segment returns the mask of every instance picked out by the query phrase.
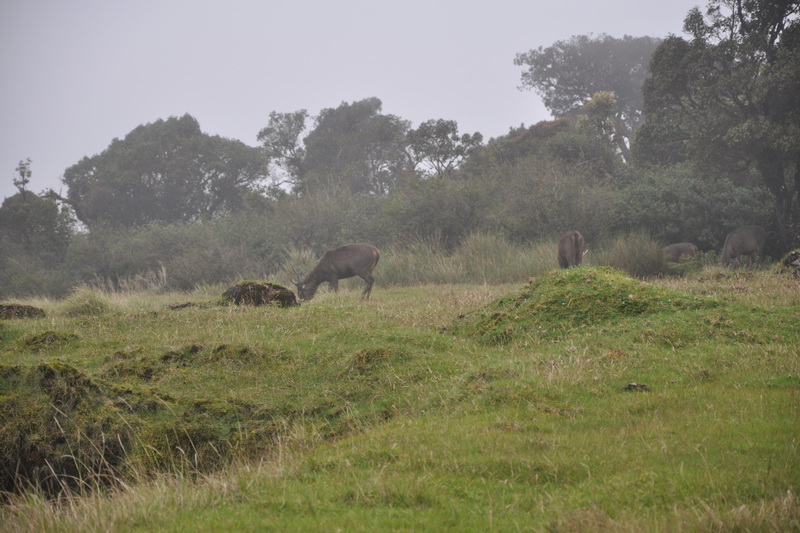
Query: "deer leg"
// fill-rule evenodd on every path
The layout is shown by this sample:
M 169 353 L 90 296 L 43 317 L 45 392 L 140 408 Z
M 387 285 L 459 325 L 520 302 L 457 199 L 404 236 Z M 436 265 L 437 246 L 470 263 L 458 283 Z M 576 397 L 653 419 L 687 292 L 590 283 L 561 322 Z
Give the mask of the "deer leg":
M 362 279 L 365 281 L 366 285 L 362 293 L 361 298 L 363 300 L 369 300 L 370 295 L 372 286 L 374 282 L 374 278 L 370 275 L 362 276 Z
M 338 278 L 333 278 L 329 280 L 329 285 L 333 292 L 337 293 L 338 291 Z

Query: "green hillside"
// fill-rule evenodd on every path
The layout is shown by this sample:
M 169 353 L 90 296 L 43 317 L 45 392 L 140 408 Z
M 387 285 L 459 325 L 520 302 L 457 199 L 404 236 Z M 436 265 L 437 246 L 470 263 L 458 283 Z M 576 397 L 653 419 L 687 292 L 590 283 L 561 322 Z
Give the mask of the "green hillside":
M 0 448 L 4 497 L 0 520 L 11 530 L 64 531 L 307 531 L 311 530 L 550 531 L 800 530 L 800 287 L 793 277 L 770 272 L 721 271 L 711 268 L 682 280 L 637 281 L 607 267 L 548 272 L 525 283 L 501 285 L 430 285 L 389 289 L 376 286 L 370 302 L 358 302 L 358 288 L 326 293 L 296 308 L 218 306 L 224 286 L 206 287 L 190 293 L 106 293 L 84 289 L 61 301 L 31 300 L 22 303 L 43 308 L 46 316 L 0 320 Z

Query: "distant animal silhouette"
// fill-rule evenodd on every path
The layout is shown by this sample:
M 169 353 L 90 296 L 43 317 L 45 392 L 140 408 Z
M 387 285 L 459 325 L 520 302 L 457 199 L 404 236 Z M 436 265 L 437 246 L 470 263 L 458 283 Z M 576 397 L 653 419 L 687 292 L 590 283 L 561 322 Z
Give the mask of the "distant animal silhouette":
M 677 263 L 681 263 L 687 258 L 693 257 L 698 251 L 698 247 L 690 242 L 683 242 L 681 243 L 677 243 L 666 246 L 662 249 L 664 257 L 669 261 Z
M 558 246 L 558 262 L 561 269 L 578 266 L 582 263 L 583 257 L 586 253 L 584 240 L 579 231 L 571 230 L 561 236 Z
M 725 240 L 720 258 L 720 264 L 727 267 L 732 262 L 742 256 L 762 253 L 766 239 L 767 234 L 764 228 L 754 225 L 748 225 L 739 227 L 727 235 Z

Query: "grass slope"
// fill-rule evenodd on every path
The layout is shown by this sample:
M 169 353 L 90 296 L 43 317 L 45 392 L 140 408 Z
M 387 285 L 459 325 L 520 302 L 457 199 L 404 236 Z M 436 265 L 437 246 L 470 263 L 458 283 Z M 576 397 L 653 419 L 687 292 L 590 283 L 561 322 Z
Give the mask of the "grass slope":
M 377 291 L 369 303 L 358 303 L 356 291 L 324 295 L 296 309 L 196 306 L 169 308 L 176 296 L 83 294 L 67 302 L 25 302 L 45 307 L 47 318 L 0 321 L 0 403 L 0 438 L 4 464 L 22 465 L 42 487 L 8 497 L 0 518 L 10 529 L 76 531 L 143 530 L 183 531 L 434 530 L 636 531 L 647 530 L 800 530 L 800 358 L 800 288 L 795 280 L 766 272 L 704 272 L 694 278 L 643 283 L 603 267 L 547 273 L 524 285 L 476 286 L 441 285 Z M 212 302 L 219 292 L 211 287 L 190 296 L 197 302 Z M 647 385 L 648 392 L 624 390 L 630 382 Z

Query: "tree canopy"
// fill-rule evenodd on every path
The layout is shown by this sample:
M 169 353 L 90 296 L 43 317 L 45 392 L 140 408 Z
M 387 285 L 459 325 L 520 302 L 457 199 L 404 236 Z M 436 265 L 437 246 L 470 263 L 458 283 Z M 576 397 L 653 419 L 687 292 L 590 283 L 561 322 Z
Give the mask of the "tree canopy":
M 673 35 L 660 45 L 653 57 L 651 78 L 644 85 L 646 122 L 637 135 L 636 149 L 638 160 L 648 163 L 669 164 L 690 159 L 700 165 L 734 172 L 754 168 L 773 197 L 777 225 L 784 245 L 790 247 L 800 245 L 800 24 L 798 20 L 800 2 L 784 0 L 714 0 L 703 15 L 696 7 L 685 17 L 684 30 L 691 35 L 690 41 Z
M 271 113 L 268 126 L 261 130 L 258 137 L 269 160 L 285 172 L 287 182 L 291 183 L 295 191 L 303 194 L 348 192 L 384 195 L 414 177 L 440 177 L 453 172 L 465 159 L 470 152 L 482 144 L 482 135 L 477 132 L 470 134 L 459 134 L 457 121 L 434 118 L 424 122 L 416 129 L 410 129 L 410 123 L 394 115 L 382 113 L 382 102 L 376 96 L 351 103 L 343 102 L 339 107 L 323 109 L 314 119 L 313 127 L 300 143 L 300 136 L 305 131 L 308 114 L 305 109 L 291 113 Z
M 104 225 L 115 227 L 138 226 L 152 222 L 166 222 L 189 221 L 208 218 L 240 206 L 247 193 L 262 184 L 267 176 L 267 166 L 260 149 L 250 147 L 239 141 L 203 134 L 196 119 L 188 115 L 173 117 L 137 127 L 122 140 L 114 139 L 108 148 L 98 155 L 85 158 L 65 171 L 63 181 L 69 188 L 67 201 L 73 206 L 79 219 L 89 227 Z
M 622 40 L 603 34 L 595 38 L 588 35 L 574 36 L 567 40 L 558 41 L 549 47 L 540 47 L 517 55 L 514 61 L 516 65 L 526 67 L 521 76 L 521 89 L 533 90 L 540 95 L 546 108 L 557 118 L 584 113 L 584 106 L 600 92 L 612 93 L 614 100 L 613 115 L 620 130 L 615 138 L 616 146 L 624 155 L 627 151 L 627 141 L 642 121 L 642 85 L 649 72 L 648 68 L 650 60 L 660 40 L 652 37 L 638 37 L 624 36 Z

